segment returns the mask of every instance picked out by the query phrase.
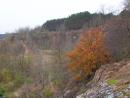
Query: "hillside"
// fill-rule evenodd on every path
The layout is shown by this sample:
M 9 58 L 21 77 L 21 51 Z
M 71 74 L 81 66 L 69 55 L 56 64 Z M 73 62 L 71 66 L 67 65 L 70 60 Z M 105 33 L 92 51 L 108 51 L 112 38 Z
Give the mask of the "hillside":
M 92 27 L 96 27 L 100 25 L 102 25 L 108 20 L 113 17 L 115 16 L 111 13 L 107 14 L 99 13 L 90 13 L 87 11 L 83 12 L 82 12 L 70 15 L 69 17 L 61 19 L 58 19 L 50 20 L 43 24 L 41 29 L 42 31 L 45 30 L 54 31 L 58 31 L 62 30 L 60 31 L 64 30 L 66 31 L 75 30 L 82 29 L 84 26 L 89 28 Z
M 83 12 L 72 15 L 66 18 L 50 20 L 45 23 L 41 26 L 37 27 L 33 29 L 29 28 L 22 28 L 18 30 L 12 34 L 6 34 L 6 37 L 2 35 L 2 39 L 0 41 L 0 97 L 15 98 L 75 98 L 77 95 L 77 98 L 82 98 L 83 95 L 86 98 L 98 98 L 97 91 L 101 91 L 103 93 L 99 95 L 99 98 L 109 98 L 104 93 L 108 93 L 110 90 L 110 98 L 115 98 L 116 98 L 114 94 L 118 94 L 122 98 L 122 96 L 129 96 L 129 64 L 130 62 L 128 58 L 130 57 L 130 18 L 129 16 L 130 14 L 128 10 L 123 10 L 119 15 L 96 13 Z M 68 65 L 71 65 L 71 62 L 73 66 L 69 68 Z M 72 62 L 74 59 L 74 63 Z M 119 63 L 113 63 L 118 62 Z
M 0 34 L 0 39 L 5 37 L 5 34 Z
M 104 65 L 99 69 L 97 70 L 93 79 L 93 80 L 86 85 L 86 90 L 87 88 L 86 92 L 76 97 L 77 98 L 129 98 L 130 96 L 130 70 L 129 72 L 130 68 L 130 60 L 122 60 L 122 61 L 110 64 Z

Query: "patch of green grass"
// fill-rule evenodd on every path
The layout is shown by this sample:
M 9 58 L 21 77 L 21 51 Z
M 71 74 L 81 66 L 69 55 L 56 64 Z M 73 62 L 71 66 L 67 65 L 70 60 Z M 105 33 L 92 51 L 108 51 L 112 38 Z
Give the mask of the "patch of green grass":
M 46 86 L 43 91 L 43 95 L 47 98 L 52 98 L 53 97 L 53 93 L 50 87 L 48 86 Z
M 114 79 L 111 79 L 107 80 L 108 85 L 116 85 L 118 81 Z
M 31 78 L 27 78 L 25 82 L 28 84 L 34 83 L 33 82 L 33 80 Z

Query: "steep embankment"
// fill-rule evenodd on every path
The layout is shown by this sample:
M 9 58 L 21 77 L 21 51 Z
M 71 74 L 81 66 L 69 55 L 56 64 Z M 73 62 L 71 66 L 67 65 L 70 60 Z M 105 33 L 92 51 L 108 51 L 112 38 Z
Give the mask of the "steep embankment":
M 95 75 L 92 81 L 86 85 L 87 91 L 84 93 L 76 97 L 77 98 L 130 98 L 130 60 L 125 60 L 115 63 L 102 66 L 95 74 Z

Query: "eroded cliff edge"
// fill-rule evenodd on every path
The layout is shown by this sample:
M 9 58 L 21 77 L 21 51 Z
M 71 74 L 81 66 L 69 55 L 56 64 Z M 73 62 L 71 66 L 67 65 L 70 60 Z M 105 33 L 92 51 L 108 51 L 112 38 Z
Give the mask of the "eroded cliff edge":
M 87 84 L 86 87 L 87 90 L 83 93 L 77 96 L 76 98 L 130 98 L 130 60 L 126 59 L 128 60 L 122 60 L 122 61 L 110 64 L 104 65 L 99 69 L 96 72 L 94 77 L 92 81 Z

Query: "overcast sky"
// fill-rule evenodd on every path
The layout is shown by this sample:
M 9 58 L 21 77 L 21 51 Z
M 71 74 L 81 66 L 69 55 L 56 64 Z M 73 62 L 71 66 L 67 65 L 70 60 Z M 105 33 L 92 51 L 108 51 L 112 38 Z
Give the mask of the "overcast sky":
M 28 26 L 29 27 L 34 27 L 40 25 L 41 25 L 47 20 L 66 17 L 74 13 L 85 11 L 94 12 L 98 12 L 102 9 L 104 8 L 105 10 L 110 11 L 112 10 L 117 11 L 121 9 L 121 4 L 122 4 L 124 0 L 0 0 L 0 33 L 11 32 L 12 32 L 19 28 Z

